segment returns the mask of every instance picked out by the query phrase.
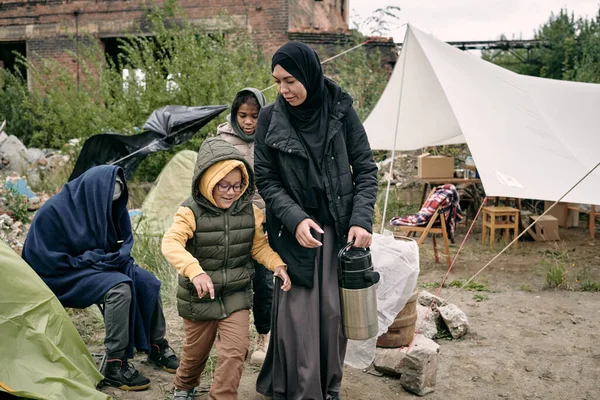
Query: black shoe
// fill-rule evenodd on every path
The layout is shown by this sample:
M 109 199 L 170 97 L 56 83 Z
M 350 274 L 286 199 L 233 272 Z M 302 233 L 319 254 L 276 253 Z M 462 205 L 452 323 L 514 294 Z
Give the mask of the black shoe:
M 148 356 L 148 362 L 170 373 L 175 373 L 180 363 L 178 358 L 175 354 L 173 350 L 168 344 L 167 339 L 161 344 L 152 344 L 150 352 Z
M 139 391 L 147 389 L 150 385 L 150 380 L 141 374 L 139 372 L 134 366 L 125 359 L 108 359 L 103 372 L 101 371 L 104 376 L 103 383 L 127 391 Z

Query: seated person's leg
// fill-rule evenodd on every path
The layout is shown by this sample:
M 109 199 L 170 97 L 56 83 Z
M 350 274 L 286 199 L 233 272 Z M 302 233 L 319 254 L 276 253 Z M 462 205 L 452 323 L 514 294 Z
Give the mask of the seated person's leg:
M 166 330 L 166 323 L 163 310 L 161 297 L 159 295 L 156 307 L 152 316 L 150 331 L 151 339 L 151 349 L 148 357 L 148 361 L 158 367 L 170 373 L 175 373 L 177 368 L 179 367 L 179 360 L 165 338 Z
M 139 373 L 127 360 L 126 353 L 129 341 L 129 328 L 130 310 L 132 297 L 130 285 L 127 283 L 122 283 L 117 285 L 108 291 L 103 298 L 105 327 L 106 332 L 105 343 L 107 355 L 107 360 L 103 371 L 101 371 L 105 378 L 104 382 L 112 386 L 118 387 L 123 390 L 143 390 L 149 387 L 151 381 Z
M 107 355 L 107 359 L 121 359 L 126 358 L 126 353 L 129 342 L 130 314 L 132 296 L 131 291 L 131 286 L 127 283 L 121 283 L 106 292 L 103 299 L 104 307 L 104 315 L 106 335 L 104 341 Z

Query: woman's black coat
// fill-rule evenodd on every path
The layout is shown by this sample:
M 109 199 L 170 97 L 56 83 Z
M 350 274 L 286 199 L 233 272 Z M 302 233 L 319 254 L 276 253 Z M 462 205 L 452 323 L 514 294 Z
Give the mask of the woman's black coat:
M 300 138 L 290 123 L 287 111 L 278 100 L 261 109 L 257 125 L 255 151 L 255 171 L 257 188 L 266 203 L 267 211 L 266 224 L 270 244 L 288 265 L 288 272 L 294 285 L 312 287 L 314 262 L 317 249 L 303 248 L 294 237 L 297 225 L 309 216 L 304 210 L 308 164 L 308 156 Z M 377 180 L 377 170 L 364 128 L 352 104 L 352 98 L 332 81 L 326 78 L 325 83 L 332 101 L 323 162 L 321 169 L 325 175 L 324 184 L 330 212 L 334 219 L 336 235 L 339 246 L 346 243 L 350 226 L 359 226 L 371 232 L 374 207 L 378 187 Z

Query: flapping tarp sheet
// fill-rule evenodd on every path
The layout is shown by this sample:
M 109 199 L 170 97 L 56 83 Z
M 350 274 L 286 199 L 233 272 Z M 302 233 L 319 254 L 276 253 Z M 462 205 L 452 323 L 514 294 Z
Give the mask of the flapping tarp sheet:
M 226 106 L 203 106 L 193 107 L 170 105 L 154 111 L 143 125 L 144 132 L 131 136 L 114 133 L 105 133 L 92 136 L 85 142 L 69 180 L 70 181 L 76 178 L 88 169 L 98 165 L 113 164 L 121 166 L 124 170 L 126 179 L 129 180 L 139 165 L 147 155 L 155 152 L 167 150 L 188 140 L 199 130 L 226 109 Z

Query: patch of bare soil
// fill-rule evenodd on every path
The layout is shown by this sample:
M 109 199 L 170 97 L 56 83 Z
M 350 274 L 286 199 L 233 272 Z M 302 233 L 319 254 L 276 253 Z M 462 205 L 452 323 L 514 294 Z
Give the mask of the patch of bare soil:
M 600 283 L 600 240 L 591 241 L 587 232 L 579 228 L 560 232 L 564 241 L 553 243 L 521 242 L 518 249 L 510 249 L 475 279 L 484 288 L 482 292 L 462 290 L 450 301 L 465 311 L 471 324 L 470 332 L 459 340 L 437 340 L 440 348 L 436 390 L 425 397 L 432 400 L 497 399 L 600 399 L 600 292 L 581 292 L 581 284 Z M 409 399 L 418 397 L 404 391 L 396 379 L 375 376 L 361 370 L 346 368 L 341 395 L 343 399 L 371 399 L 376 400 Z M 478 240 L 481 234 L 475 233 L 467 243 L 447 282 L 466 280 L 481 268 L 502 248 L 498 245 L 495 252 L 483 247 Z M 133 361 L 153 382 L 151 389 L 144 392 L 129 393 L 110 388 L 103 390 L 117 399 L 169 399 L 174 376 L 153 368 L 145 363 L 143 354 Z M 434 293 L 433 283 L 439 284 L 447 269 L 446 265 L 433 263 L 430 241 L 426 241 L 421 248 L 421 272 L 418 283 Z M 182 325 L 171 301 L 166 307 L 170 342 L 178 353 L 182 347 Z M 264 399 L 254 391 L 258 369 L 247 364 L 240 387 L 239 398 L 253 400 Z M 547 290 L 547 271 L 559 267 L 565 271 L 563 283 L 567 290 Z M 440 297 L 447 298 L 457 291 L 456 287 L 447 287 L 441 290 Z M 460 234 L 451 250 L 455 253 L 462 238 Z

